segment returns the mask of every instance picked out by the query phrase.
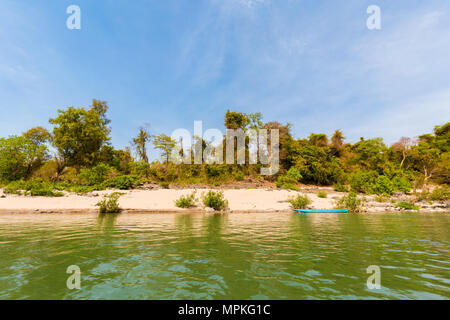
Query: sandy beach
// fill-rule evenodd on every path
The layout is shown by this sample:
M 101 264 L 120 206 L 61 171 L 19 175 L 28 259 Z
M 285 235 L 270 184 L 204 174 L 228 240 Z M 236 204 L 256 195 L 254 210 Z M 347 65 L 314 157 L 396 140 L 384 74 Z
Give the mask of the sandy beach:
M 313 209 L 334 209 L 335 201 L 345 194 L 336 192 L 329 188 L 320 188 L 328 193 L 327 198 L 319 198 L 316 193 L 318 189 L 309 188 L 299 191 L 264 189 L 223 189 L 225 198 L 229 201 L 229 212 L 287 212 L 291 210 L 288 198 L 301 194 L 307 194 L 312 201 L 308 208 Z M 97 211 L 96 203 L 101 200 L 104 195 L 118 191 L 114 190 L 97 191 L 83 195 L 71 193 L 66 193 L 64 197 L 51 198 L 47 197 L 35 197 L 4 194 L 0 189 L 0 212 L 7 213 L 35 212 L 46 213 L 80 213 Z M 198 207 L 191 209 L 181 209 L 176 207 L 174 202 L 182 195 L 187 195 L 196 190 L 192 189 L 157 189 L 155 190 L 137 190 L 121 191 L 123 194 L 119 200 L 120 206 L 125 212 L 158 213 L 165 212 L 206 212 L 213 210 L 206 208 L 198 200 Z M 400 211 L 389 201 L 381 203 L 377 202 L 370 196 L 364 196 L 366 212 L 387 212 Z M 432 204 L 424 202 L 418 204 L 422 212 L 444 212 L 449 210 L 449 204 L 436 202 Z M 209 189 L 197 189 L 197 198 Z

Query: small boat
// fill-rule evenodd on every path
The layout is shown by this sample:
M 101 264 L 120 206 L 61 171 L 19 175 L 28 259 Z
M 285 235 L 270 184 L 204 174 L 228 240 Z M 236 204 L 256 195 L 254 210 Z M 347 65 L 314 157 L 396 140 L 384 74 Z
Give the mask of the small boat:
M 315 210 L 297 209 L 293 209 L 295 213 L 300 214 L 307 214 L 320 213 L 324 214 L 325 213 L 344 214 L 348 214 L 348 210 Z

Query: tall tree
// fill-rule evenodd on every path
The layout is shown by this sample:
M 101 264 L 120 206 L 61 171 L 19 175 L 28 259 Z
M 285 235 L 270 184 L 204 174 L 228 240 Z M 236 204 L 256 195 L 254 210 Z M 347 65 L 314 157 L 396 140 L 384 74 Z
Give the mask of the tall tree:
M 233 112 L 229 111 L 231 110 L 227 110 L 225 117 L 225 127 L 228 129 L 243 129 L 243 130 L 249 125 L 250 121 L 249 117 L 245 113 Z
M 160 134 L 162 135 L 157 136 L 153 139 L 153 143 L 156 149 L 160 149 L 161 151 L 161 155 L 165 160 L 166 163 L 168 163 L 171 155 L 176 146 L 176 141 L 174 140 L 170 137 L 165 134 Z
M 46 158 L 46 145 L 36 145 L 33 141 L 22 136 L 11 136 L 8 138 L 0 138 L 0 180 L 7 181 L 13 181 L 28 177 L 34 169 L 41 165 Z
M 401 137 L 400 140 L 392 145 L 392 149 L 397 152 L 401 153 L 402 159 L 400 163 L 400 168 L 402 168 L 405 161 L 411 152 L 411 147 L 413 143 L 412 139 L 407 137 Z
M 93 104 L 89 109 L 69 107 L 65 110 L 58 110 L 58 116 L 49 120 L 50 123 L 54 125 L 53 132 L 53 143 L 62 158 L 67 165 L 77 167 L 94 165 L 96 163 L 101 147 L 109 141 L 110 128 L 107 126 L 110 122 L 106 117 L 106 113 L 108 109 L 106 102 L 102 102 L 97 100 L 93 100 Z
M 151 139 L 152 138 L 147 128 L 143 127 L 139 128 L 139 133 L 137 137 L 133 139 L 133 144 L 137 153 L 139 157 L 143 162 L 148 163 L 148 157 L 147 152 L 146 145 Z
M 331 139 L 331 142 L 332 148 L 339 152 L 342 150 L 344 143 L 345 138 L 340 130 L 336 130 L 333 135 Z
M 48 131 L 48 130 L 40 126 L 32 128 L 25 132 L 23 134 L 24 137 L 30 140 L 34 143 L 39 146 L 39 145 L 44 144 L 50 141 L 51 137 L 51 135 Z

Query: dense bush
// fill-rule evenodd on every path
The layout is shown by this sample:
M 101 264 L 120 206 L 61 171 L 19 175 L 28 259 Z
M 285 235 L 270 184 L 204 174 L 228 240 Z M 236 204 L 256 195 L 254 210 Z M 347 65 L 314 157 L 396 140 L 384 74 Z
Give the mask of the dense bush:
M 426 201 L 446 201 L 450 200 L 450 188 L 447 186 L 443 186 L 441 187 L 435 187 L 431 192 L 427 191 L 424 191 L 416 196 L 419 201 L 423 200 Z
M 300 195 L 300 194 L 295 197 L 292 197 L 288 199 L 288 201 L 291 205 L 293 209 L 305 209 L 310 203 L 311 205 L 311 201 L 307 195 Z
M 207 193 L 202 195 L 203 204 L 207 207 L 212 208 L 217 211 L 220 211 L 228 209 L 228 201 L 224 199 L 224 193 L 221 191 L 208 191 Z
M 99 213 L 118 213 L 122 210 L 119 205 L 118 201 L 120 197 L 123 194 L 116 192 L 113 193 L 108 195 L 104 196 L 103 200 L 102 200 L 96 204 L 99 208 Z
M 346 209 L 353 213 L 358 213 L 363 211 L 363 199 L 359 199 L 356 192 L 351 192 L 337 200 L 336 205 L 336 209 Z
M 236 173 L 235 178 L 236 181 L 243 181 L 244 179 L 244 174 L 240 171 Z
M 175 205 L 180 208 L 191 208 L 196 207 L 196 203 L 197 201 L 196 196 L 196 192 L 195 191 L 190 194 L 185 196 L 181 196 L 180 198 L 175 201 Z
M 338 183 L 333 186 L 333 187 L 335 191 L 340 192 L 348 192 L 349 190 L 349 188 L 347 186 L 340 183 Z
M 397 191 L 401 191 L 405 193 L 409 193 L 411 191 L 412 187 L 412 183 L 405 178 L 401 177 L 394 177 L 392 180 L 392 182 L 394 186 L 394 190 Z
M 80 174 L 79 175 L 81 179 L 83 179 L 86 184 L 91 186 L 94 185 L 102 184 L 107 178 L 112 169 L 110 166 L 101 163 L 96 166 L 92 168 L 85 168 L 80 170 Z
M 113 188 L 123 190 L 127 190 L 132 188 L 135 180 L 133 177 L 125 175 L 121 176 L 119 176 L 106 180 L 103 184 L 104 187 L 109 188 Z
M 350 176 L 350 185 L 353 191 L 369 194 L 373 193 L 373 188 L 376 183 L 377 179 L 379 175 L 376 171 L 357 171 Z
M 408 210 L 419 210 L 420 208 L 413 203 L 405 201 L 401 201 L 397 203 L 396 206 L 397 207 L 401 209 Z
M 378 176 L 373 186 L 370 186 L 370 193 L 373 193 L 379 195 L 392 195 L 392 194 L 395 190 L 395 188 L 393 182 L 387 177 L 383 175 L 379 176 Z
M 323 190 L 319 190 L 317 193 L 317 196 L 320 198 L 327 198 L 328 194 L 327 192 Z
M 61 192 L 54 192 L 53 190 L 47 189 L 31 189 L 29 192 L 30 195 L 33 196 L 53 197 L 62 197 L 65 195 Z

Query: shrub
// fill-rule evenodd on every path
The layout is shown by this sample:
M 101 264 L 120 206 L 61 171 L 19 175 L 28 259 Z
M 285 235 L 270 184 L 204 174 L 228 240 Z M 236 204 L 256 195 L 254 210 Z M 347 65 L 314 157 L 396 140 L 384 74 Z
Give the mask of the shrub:
M 344 185 L 340 183 L 338 183 L 334 185 L 334 190 L 338 192 L 347 192 L 349 191 L 347 186 Z
M 286 183 L 282 185 L 281 188 L 285 188 L 284 189 L 297 191 L 299 190 L 298 187 L 291 183 Z
M 196 207 L 196 202 L 197 200 L 195 196 L 196 196 L 196 192 L 195 191 L 190 194 L 186 196 L 182 196 L 178 199 L 175 201 L 175 205 L 180 208 L 191 208 Z
M 244 179 L 244 175 L 240 170 L 237 174 L 236 172 L 235 179 L 237 181 L 243 181 Z
M 302 176 L 300 172 L 297 168 L 293 167 L 292 167 L 287 171 L 285 176 L 289 179 L 294 182 L 299 182 L 302 178 Z
M 21 191 L 13 187 L 10 187 L 8 186 L 4 188 L 3 191 L 4 194 L 12 194 L 21 195 L 22 193 Z
M 353 191 L 369 194 L 372 193 L 374 185 L 376 184 L 377 179 L 379 175 L 376 171 L 358 171 L 354 173 L 353 173 L 350 178 L 350 185 Z
M 395 188 L 393 182 L 387 177 L 383 175 L 379 176 L 378 176 L 376 180 L 374 185 L 369 187 L 369 192 L 372 193 L 379 195 L 392 195 L 395 190 Z
M 138 161 L 140 162 L 133 162 L 129 164 L 131 174 L 140 177 L 148 177 L 150 174 L 150 165 L 142 161 Z
M 291 205 L 293 209 L 305 209 L 310 203 L 311 205 L 311 200 L 309 199 L 307 195 L 300 195 L 300 194 L 295 197 L 292 197 L 288 199 L 288 201 Z
M 358 213 L 363 211 L 363 201 L 362 199 L 358 199 L 357 194 L 356 192 L 349 192 L 348 194 L 340 198 L 336 203 L 336 209 L 346 209 L 353 213 Z
M 441 186 L 443 187 L 438 187 L 434 188 L 432 192 L 426 191 L 422 191 L 421 193 L 417 194 L 417 200 L 420 201 L 430 201 L 428 202 L 437 201 L 448 201 L 450 198 L 450 188 L 447 186 Z
M 213 177 L 217 177 L 221 175 L 226 172 L 225 171 L 224 168 L 216 165 L 207 165 L 205 168 L 206 175 L 211 178 Z
M 107 188 L 114 188 L 122 190 L 127 190 L 132 188 L 134 180 L 132 177 L 125 175 L 121 175 L 123 176 L 120 176 L 109 179 L 103 183 L 103 186 Z
M 228 201 L 224 199 L 224 193 L 221 191 L 210 191 L 208 192 L 202 196 L 203 204 L 207 207 L 212 208 L 217 211 L 219 211 L 224 210 L 228 208 Z
M 320 198 L 327 198 L 328 195 L 326 191 L 322 190 L 320 190 L 317 192 L 317 196 Z
M 396 206 L 397 207 L 401 209 L 408 210 L 419 210 L 419 207 L 417 206 L 413 203 L 406 201 L 401 201 L 397 203 Z
M 102 186 L 97 185 L 95 186 L 73 186 L 68 188 L 68 191 L 76 193 L 87 193 L 100 190 L 104 190 L 106 189 Z
M 89 186 L 96 185 L 103 183 L 106 179 L 109 172 L 110 173 L 112 169 L 111 167 L 105 164 L 102 163 L 92 168 L 85 168 L 80 170 L 80 172 L 79 177 L 83 179 Z
M 438 187 L 434 189 L 433 190 L 430 194 L 429 196 L 429 200 L 434 201 L 443 201 L 450 200 L 450 188 L 447 186 L 441 186 L 443 187 Z
M 409 193 L 411 191 L 412 187 L 412 183 L 406 179 L 402 177 L 394 177 L 392 180 L 392 182 L 394 186 L 395 191 L 401 191 L 405 193 Z
M 99 213 L 118 213 L 122 210 L 119 206 L 118 200 L 122 194 L 122 193 L 115 192 L 108 195 L 105 195 L 101 201 L 96 204 L 99 208 Z
M 160 182 L 159 185 L 161 188 L 165 189 L 169 189 L 170 184 L 168 182 L 162 181 L 164 182 Z
M 375 197 L 375 201 L 381 203 L 387 202 L 388 198 L 386 196 L 380 195 Z
M 31 196 L 35 196 L 54 197 L 62 197 L 65 195 L 61 192 L 53 192 L 52 190 L 46 189 L 32 189 L 28 192 Z

